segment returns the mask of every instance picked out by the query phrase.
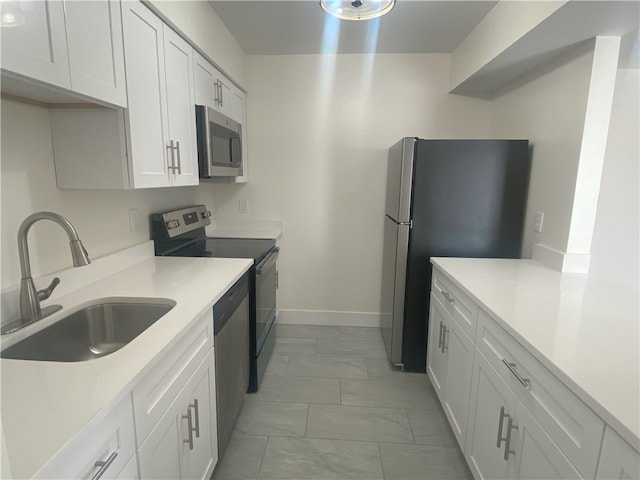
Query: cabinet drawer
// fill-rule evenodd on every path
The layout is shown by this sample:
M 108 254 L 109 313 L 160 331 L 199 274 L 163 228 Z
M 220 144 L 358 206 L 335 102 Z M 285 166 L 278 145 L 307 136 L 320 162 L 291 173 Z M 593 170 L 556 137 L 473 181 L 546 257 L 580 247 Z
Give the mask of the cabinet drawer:
M 49 479 L 91 479 L 103 468 L 102 479 L 115 479 L 124 470 L 131 458 L 135 458 L 135 440 L 133 424 L 133 415 L 130 395 L 128 395 L 100 421 L 94 424 L 90 424 L 79 433 L 51 460 L 36 474 L 34 478 Z
M 603 421 L 541 364 L 521 345 L 489 316 L 483 310 L 479 311 L 477 347 L 516 393 L 520 401 L 524 404 L 555 443 L 584 478 L 594 478 L 598 455 L 604 429 Z M 511 364 L 512 372 L 507 364 Z
M 477 318 L 479 309 L 476 303 L 465 293 L 452 282 L 440 271 L 434 268 L 433 273 L 432 288 L 432 292 L 441 302 L 447 310 L 460 325 L 471 339 L 475 339 L 476 333 Z
M 213 345 L 213 325 L 212 314 L 209 310 L 198 321 L 159 362 L 142 380 L 133 390 L 133 403 L 138 446 L 141 445 L 153 427 L 171 404 Z

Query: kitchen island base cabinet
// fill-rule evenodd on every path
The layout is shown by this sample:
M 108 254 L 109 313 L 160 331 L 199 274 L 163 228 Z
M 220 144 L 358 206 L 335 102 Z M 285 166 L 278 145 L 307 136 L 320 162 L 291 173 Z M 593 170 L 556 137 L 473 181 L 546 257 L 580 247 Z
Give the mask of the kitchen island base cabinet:
M 138 451 L 141 478 L 158 479 L 209 479 L 217 462 L 217 436 L 215 426 L 215 388 L 213 351 L 210 351 L 174 402 L 167 410 Z

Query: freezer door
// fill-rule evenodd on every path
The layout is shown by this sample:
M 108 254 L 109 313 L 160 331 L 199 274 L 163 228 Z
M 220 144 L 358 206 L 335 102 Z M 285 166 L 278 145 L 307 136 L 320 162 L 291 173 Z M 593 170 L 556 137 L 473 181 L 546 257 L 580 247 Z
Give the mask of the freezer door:
M 385 214 L 399 222 L 409 222 L 411 213 L 411 188 L 413 173 L 413 168 L 414 150 L 417 139 L 410 137 L 406 137 L 394 145 L 389 149 L 387 175 L 386 206 Z
M 381 299 L 381 329 L 388 356 L 391 363 L 402 364 L 402 350 L 404 315 L 405 284 L 409 235 L 409 226 L 396 223 L 390 216 L 385 216 L 383 254 L 382 286 Z

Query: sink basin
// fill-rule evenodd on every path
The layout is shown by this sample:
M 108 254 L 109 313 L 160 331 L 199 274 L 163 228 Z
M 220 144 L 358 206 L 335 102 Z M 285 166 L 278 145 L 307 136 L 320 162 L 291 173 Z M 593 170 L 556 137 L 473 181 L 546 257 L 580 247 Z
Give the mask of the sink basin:
M 1 358 L 63 362 L 76 362 L 89 360 L 105 356 L 118 350 L 133 340 L 175 306 L 175 302 L 167 299 L 138 299 L 125 301 L 119 299 L 115 300 L 100 300 L 69 315 L 0 352 Z

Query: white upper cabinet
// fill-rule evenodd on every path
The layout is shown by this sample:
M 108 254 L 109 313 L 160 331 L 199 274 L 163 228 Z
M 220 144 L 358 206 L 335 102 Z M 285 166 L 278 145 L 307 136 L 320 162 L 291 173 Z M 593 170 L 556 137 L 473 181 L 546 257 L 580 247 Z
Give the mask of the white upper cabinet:
M 164 30 L 164 44 L 167 98 L 169 143 L 169 150 L 173 157 L 172 161 L 174 176 L 173 185 L 191 185 L 198 184 L 198 172 L 195 121 L 195 104 L 192 72 L 193 68 L 193 50 L 191 46 L 165 25 Z
M 194 70 L 195 96 L 196 104 L 205 105 L 228 116 L 231 116 L 232 95 L 231 82 L 215 67 L 202 56 L 194 51 Z M 237 117 L 235 121 L 240 121 Z
M 126 117 L 129 134 L 129 160 L 131 164 L 130 176 L 133 188 L 171 186 L 168 158 L 171 154 L 164 141 L 169 137 L 166 119 L 167 114 L 163 32 L 163 22 L 139 2 L 126 2 L 123 6 L 123 21 L 129 106 Z
M 127 103 L 124 64 L 124 58 L 120 1 L 65 1 L 65 8 L 68 51 L 72 90 L 79 93 L 108 102 L 114 105 L 126 107 Z
M 192 73 L 193 51 L 191 46 L 170 29 L 146 7 L 138 2 L 124 2 L 123 7 L 123 21 L 129 106 L 127 113 L 130 147 L 130 177 L 133 188 L 193 185 L 199 184 L 197 161 L 195 124 L 195 112 Z
M 64 3 L 59 1 L 51 1 L 11 2 L 2 2 L 1 8 L 3 16 L 12 15 L 16 24 L 11 27 L 2 27 L 1 31 L 2 57 L 2 68 L 11 72 L 57 86 L 69 89 L 71 87 L 65 26 Z
M 2 27 L 2 69 L 7 72 L 68 90 L 95 100 L 122 107 L 127 106 L 126 97 L 120 4 L 119 0 L 97 0 L 93 1 L 40 1 L 2 2 L 2 15 L 14 15 L 16 27 Z
M 128 109 L 55 109 L 50 111 L 57 185 L 61 188 L 129 189 L 195 185 L 199 183 L 197 162 L 191 46 L 171 30 L 145 6 L 138 2 L 125 2 L 122 6 L 128 104 Z

